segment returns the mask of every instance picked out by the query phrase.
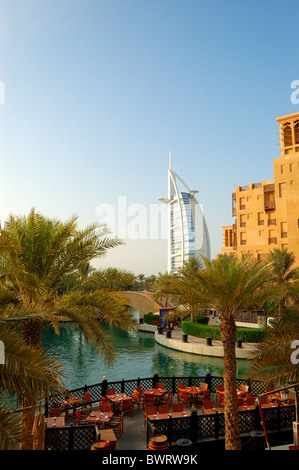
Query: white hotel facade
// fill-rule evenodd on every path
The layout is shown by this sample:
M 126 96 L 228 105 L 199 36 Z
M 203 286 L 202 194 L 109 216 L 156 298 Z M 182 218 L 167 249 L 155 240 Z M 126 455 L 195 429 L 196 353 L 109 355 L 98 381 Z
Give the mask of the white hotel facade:
M 210 260 L 211 257 L 211 250 L 208 229 L 201 205 L 196 200 L 195 195 L 198 191 L 189 189 L 185 182 L 172 170 L 171 157 L 170 152 L 168 175 L 168 197 L 159 200 L 168 204 L 168 272 L 176 272 L 192 257 L 198 258 L 202 255 Z

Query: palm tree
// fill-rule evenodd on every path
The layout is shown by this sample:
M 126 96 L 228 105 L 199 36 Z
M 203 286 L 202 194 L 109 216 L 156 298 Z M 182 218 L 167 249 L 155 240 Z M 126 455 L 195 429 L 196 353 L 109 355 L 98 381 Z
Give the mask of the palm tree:
M 27 217 L 10 216 L 0 234 L 0 272 L 1 276 L 0 295 L 0 306 L 1 316 L 5 318 L 21 318 L 21 328 L 22 336 L 26 344 L 38 349 L 41 343 L 42 325 L 44 321 L 50 321 L 58 333 L 59 318 L 66 317 L 77 323 L 83 332 L 86 340 L 94 343 L 103 357 L 108 360 L 114 359 L 114 352 L 109 339 L 101 327 L 101 323 L 113 324 L 127 330 L 133 328 L 132 317 L 128 310 L 123 307 L 120 300 L 105 290 L 87 290 L 89 280 L 85 276 L 75 276 L 83 264 L 105 254 L 107 250 L 120 244 L 119 240 L 110 237 L 106 228 L 102 226 L 92 225 L 82 230 L 78 228 L 76 216 L 64 223 L 58 220 L 51 220 L 37 213 L 33 208 Z M 74 275 L 78 281 L 66 291 L 62 289 Z M 33 424 L 28 421 L 28 426 Z
M 299 383 L 299 372 L 298 359 L 292 360 L 292 355 L 297 353 L 292 346 L 293 342 L 298 341 L 299 335 L 299 309 L 297 305 L 293 307 L 283 310 L 281 315 L 275 319 L 268 331 L 267 335 L 263 342 L 259 345 L 257 353 L 253 357 L 253 367 L 248 371 L 253 378 L 262 378 L 268 385 L 279 386 L 286 386 L 294 383 Z
M 239 430 L 239 425 L 237 395 L 235 343 L 236 345 L 236 330 L 235 317 L 238 312 L 255 304 L 264 301 L 266 295 L 270 295 L 271 290 L 264 287 L 269 280 L 271 271 L 271 266 L 253 259 L 251 256 L 236 258 L 232 255 L 220 255 L 213 261 L 203 258 L 206 267 L 193 273 L 191 283 L 190 278 L 184 279 L 180 276 L 166 276 L 160 294 L 164 291 L 178 298 L 182 304 L 195 305 L 207 305 L 216 310 L 221 317 L 220 330 L 223 347 L 225 402 L 225 441 L 227 450 L 241 450 L 241 444 Z
M 50 395 L 54 396 L 57 394 L 61 395 L 65 390 L 62 384 L 63 372 L 62 367 L 57 358 L 48 356 L 42 349 L 33 348 L 25 344 L 18 331 L 10 325 L 19 323 L 19 319 L 7 321 L 0 316 L 0 339 L 5 346 L 5 363 L 0 365 L 0 450 L 7 450 L 21 447 L 29 450 L 32 446 L 31 428 L 27 426 L 27 418 L 33 419 L 36 405 L 40 401 L 45 401 Z M 18 412 L 12 413 L 11 407 L 22 406 L 24 391 L 27 399 L 27 407 Z
M 177 308 L 173 315 L 185 317 L 184 316 L 189 313 L 192 322 L 204 306 L 205 305 L 198 301 L 198 295 L 193 289 L 193 283 L 197 277 L 197 273 L 203 269 L 203 265 L 200 259 L 192 257 L 184 263 L 184 266 L 176 273 L 172 274 L 168 273 L 164 274 L 160 274 L 153 286 L 156 300 L 162 300 L 167 296 L 177 305 L 185 305 L 186 309 Z
M 7 317 L 11 316 L 26 315 L 26 320 L 22 321 L 22 334 L 27 343 L 39 347 L 41 340 L 42 322 L 46 320 L 52 322 L 56 332 L 59 318 L 66 317 L 79 324 L 87 340 L 92 339 L 104 354 L 108 357 L 111 349 L 98 321 L 112 323 L 122 328 L 128 329 L 131 325 L 131 317 L 116 299 L 104 290 L 88 290 L 89 278 L 81 275 L 75 276 L 82 268 L 83 263 L 88 263 L 94 258 L 102 256 L 107 250 L 116 246 L 120 243 L 117 239 L 109 237 L 107 230 L 103 227 L 92 225 L 83 230 L 79 230 L 77 226 L 77 218 L 73 217 L 65 223 L 48 219 L 32 210 L 27 218 L 11 216 L 1 231 L 1 236 L 9 236 L 16 248 L 2 252 L 1 259 L 1 270 L 2 280 L 0 292 L 0 308 Z M 68 290 L 61 292 L 61 288 L 76 276 L 76 281 Z
M 278 315 L 281 316 L 283 311 L 286 307 L 287 303 L 294 294 L 294 282 L 299 280 L 299 269 L 294 267 L 295 261 L 295 257 L 293 253 L 288 251 L 286 248 L 280 250 L 276 248 L 274 250 L 269 252 L 267 261 L 272 264 L 272 283 L 277 287 L 278 301 Z

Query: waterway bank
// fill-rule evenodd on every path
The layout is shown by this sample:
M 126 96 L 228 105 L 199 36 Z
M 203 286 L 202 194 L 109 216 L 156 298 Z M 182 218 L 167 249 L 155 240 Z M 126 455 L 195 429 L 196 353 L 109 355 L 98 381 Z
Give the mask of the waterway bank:
M 171 335 L 167 336 L 166 332 L 160 333 L 159 332 L 156 326 L 144 324 L 138 324 L 138 331 L 150 332 L 154 334 L 155 340 L 157 343 L 168 348 L 183 352 L 202 356 L 217 357 L 223 357 L 224 352 L 222 342 L 218 340 L 214 340 L 207 344 L 208 342 L 206 338 L 200 338 L 188 335 L 187 341 L 183 341 L 183 332 L 181 327 L 175 326 L 173 330 L 171 330 Z M 242 343 L 241 347 L 236 344 L 236 359 L 252 359 L 258 345 L 254 343 Z

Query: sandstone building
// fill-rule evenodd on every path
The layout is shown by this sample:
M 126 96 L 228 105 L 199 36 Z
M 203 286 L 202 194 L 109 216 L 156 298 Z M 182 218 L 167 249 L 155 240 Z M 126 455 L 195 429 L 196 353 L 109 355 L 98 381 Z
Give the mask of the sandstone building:
M 232 195 L 232 216 L 236 218 L 234 224 L 223 227 L 224 244 L 221 253 L 233 253 L 238 256 L 249 252 L 259 259 L 266 257 L 268 252 L 274 248 L 285 248 L 294 253 L 297 261 L 295 265 L 299 265 L 299 113 L 295 113 L 277 118 L 279 126 L 281 157 L 274 159 L 274 180 L 250 184 L 246 186 L 237 186 L 235 191 Z

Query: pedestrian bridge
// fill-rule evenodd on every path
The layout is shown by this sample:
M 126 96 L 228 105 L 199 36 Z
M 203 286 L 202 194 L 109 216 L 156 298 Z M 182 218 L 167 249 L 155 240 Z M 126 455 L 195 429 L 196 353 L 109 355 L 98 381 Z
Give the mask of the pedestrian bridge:
M 163 304 L 159 302 L 154 300 L 154 296 L 153 293 L 145 291 L 125 291 L 120 293 L 125 302 L 125 306 L 131 307 L 138 310 L 139 314 L 141 318 L 147 313 L 152 312 L 152 313 L 159 312 L 159 308 L 163 308 Z

